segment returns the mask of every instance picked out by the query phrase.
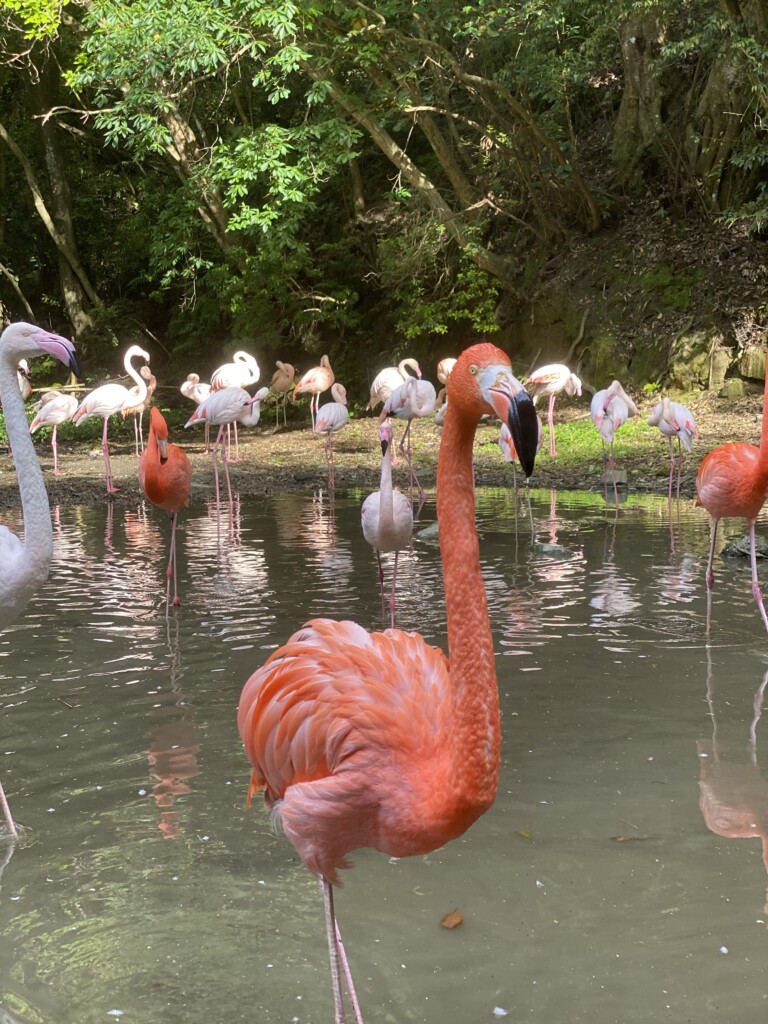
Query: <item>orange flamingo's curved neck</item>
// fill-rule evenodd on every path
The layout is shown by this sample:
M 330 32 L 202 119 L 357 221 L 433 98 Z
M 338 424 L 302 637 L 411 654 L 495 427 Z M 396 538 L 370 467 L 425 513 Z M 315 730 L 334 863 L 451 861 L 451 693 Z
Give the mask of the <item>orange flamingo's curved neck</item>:
M 479 556 L 479 547 L 475 523 L 473 448 L 476 423 L 466 421 L 449 403 L 439 454 L 437 476 L 437 508 L 441 554 L 443 561 L 450 671 L 454 710 L 453 744 L 461 759 L 460 779 L 454 780 L 469 790 L 469 797 L 490 806 L 494 798 L 498 779 L 500 752 L 499 704 L 492 638 Z

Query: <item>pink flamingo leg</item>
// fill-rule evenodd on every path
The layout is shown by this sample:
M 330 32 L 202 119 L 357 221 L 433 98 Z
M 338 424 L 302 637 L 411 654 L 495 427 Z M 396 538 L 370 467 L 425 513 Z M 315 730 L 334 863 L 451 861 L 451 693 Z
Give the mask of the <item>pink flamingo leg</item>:
M 682 448 L 678 438 L 678 464 L 677 487 L 677 499 L 679 504 L 680 496 L 681 476 L 684 456 Z
M 672 486 L 675 460 L 674 455 L 673 442 L 672 438 L 668 438 L 669 447 L 670 469 L 668 492 L 668 499 L 671 504 L 672 498 Z M 678 500 L 679 498 L 679 481 L 678 483 Z
M 706 632 L 708 637 L 710 632 L 711 618 L 712 593 L 714 586 L 714 579 L 713 564 L 716 539 L 719 520 L 712 517 L 711 522 L 711 534 L 709 555 L 706 572 L 707 598 L 706 621 Z
M 376 554 L 378 570 L 378 575 L 380 590 L 382 609 L 382 616 L 385 616 L 385 601 L 384 578 L 383 566 L 380 553 L 377 549 Z
M 609 449 L 609 461 L 614 491 L 616 508 L 618 509 L 619 502 L 618 501 L 618 493 L 615 475 L 613 452 L 613 441 L 611 441 Z
M 328 475 L 329 492 L 335 492 L 335 473 L 332 440 L 332 435 L 330 431 L 327 433 L 326 448 L 326 456 Z
M 240 461 L 239 450 L 238 425 L 236 420 L 233 425 L 234 426 L 235 448 L 235 455 L 233 461 Z
M 51 444 L 53 453 L 54 466 L 53 473 L 54 476 L 60 476 L 61 474 L 58 468 L 57 451 L 57 425 L 54 425 Z
M 230 517 L 230 521 L 232 521 L 234 516 L 234 507 L 233 496 L 231 487 L 231 483 L 228 466 L 229 462 L 229 454 L 228 450 L 225 446 L 221 451 L 221 459 L 223 464 L 227 486 Z
M 757 570 L 755 522 L 751 520 L 750 525 L 750 551 L 752 574 L 752 591 L 759 608 L 763 622 L 768 632 L 768 616 L 765 609 L 761 590 L 758 579 Z
M 108 432 L 108 417 L 104 417 L 103 425 L 102 446 L 105 468 L 107 493 L 111 495 L 117 493 L 119 489 L 114 484 L 111 469 L 110 454 L 107 436 Z
M 343 971 L 344 979 L 354 1015 L 356 1024 L 363 1024 L 361 1013 L 339 929 L 335 917 L 332 885 L 325 879 L 321 877 L 320 882 L 322 888 L 325 911 L 326 927 L 334 1002 L 335 1024 L 346 1024 L 346 1016 L 344 1008 L 341 980 L 341 972 Z
M 9 831 L 14 838 L 18 838 L 18 831 L 11 813 L 9 805 L 2 786 L 0 783 L 0 808 L 3 812 Z
M 395 599 L 396 580 L 398 560 L 398 556 L 399 552 L 396 550 L 394 554 L 394 564 L 389 603 L 390 609 L 390 622 L 391 628 L 395 628 Z
M 214 446 L 212 450 L 212 455 L 215 479 L 216 495 L 216 503 L 217 519 L 220 519 L 220 494 L 218 468 L 218 449 L 223 440 L 224 428 L 222 424 L 219 428 Z
M 552 394 L 549 401 L 548 417 L 550 448 L 550 456 L 555 457 L 557 454 L 555 441 L 554 422 L 553 415 L 556 395 Z
M 171 578 L 173 578 L 173 607 L 179 607 L 181 603 L 177 591 L 176 541 L 176 532 L 178 513 L 173 513 L 171 517 L 171 535 L 169 559 L 167 570 L 166 607 L 166 611 L 168 611 L 169 603 Z

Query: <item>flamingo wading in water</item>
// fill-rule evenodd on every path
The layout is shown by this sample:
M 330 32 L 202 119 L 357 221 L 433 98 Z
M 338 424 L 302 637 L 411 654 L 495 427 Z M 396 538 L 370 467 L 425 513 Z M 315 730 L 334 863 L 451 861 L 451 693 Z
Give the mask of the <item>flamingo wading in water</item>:
M 673 444 L 673 438 L 677 437 L 678 447 L 677 499 L 680 499 L 680 488 L 683 459 L 682 449 L 690 453 L 692 449 L 694 439 L 698 438 L 699 433 L 692 414 L 686 407 L 679 403 L 673 402 L 666 396 L 653 409 L 647 421 L 649 425 L 658 427 L 663 436 L 668 439 L 669 445 L 670 470 L 668 496 L 670 503 L 672 498 L 672 485 L 675 463 Z
M 531 391 L 535 405 L 539 397 L 549 397 L 548 415 L 550 455 L 554 458 L 557 454 L 555 441 L 554 422 L 554 408 L 557 395 L 562 392 L 569 396 L 581 396 L 582 391 L 581 379 L 564 364 L 549 364 L 534 371 L 525 382 L 526 387 Z
M 118 383 L 110 383 L 97 388 L 86 396 L 73 414 L 72 419 L 78 425 L 91 416 L 103 418 L 102 449 L 105 469 L 107 494 L 112 495 L 118 492 L 112 477 L 108 439 L 108 419 L 119 412 L 127 405 L 133 406 L 143 401 L 147 393 L 147 381 L 133 368 L 132 359 L 140 357 L 149 363 L 149 353 L 133 344 L 124 355 L 124 365 L 126 372 L 134 381 L 138 390 L 133 391 Z
M 190 461 L 183 449 L 168 441 L 168 426 L 158 407 L 150 409 L 150 425 L 147 446 L 139 458 L 138 475 L 140 484 L 148 499 L 158 507 L 168 512 L 171 517 L 171 535 L 169 557 L 167 569 L 166 613 L 169 607 L 171 578 L 173 580 L 173 605 L 177 608 L 180 604 L 177 589 L 176 554 L 176 530 L 179 509 L 189 505 L 192 472 Z
M 629 418 L 638 415 L 637 407 L 617 379 L 609 387 L 595 393 L 591 402 L 590 415 L 603 441 L 603 457 L 605 465 L 605 444 L 609 449 L 609 463 L 613 485 L 616 506 L 618 510 L 618 493 L 614 466 L 613 449 L 615 433 Z
M 260 369 L 255 358 L 247 352 L 240 350 L 234 353 L 232 362 L 223 364 L 211 375 L 211 390 L 216 391 L 232 387 L 239 387 L 244 389 L 260 380 Z M 239 461 L 238 421 L 234 419 L 235 452 L 230 461 Z
M 249 793 L 264 790 L 267 805 L 307 867 L 319 877 L 324 895 L 336 1023 L 345 1021 L 339 964 L 357 1020 L 361 1019 L 333 908 L 333 888 L 352 851 L 368 846 L 395 857 L 426 854 L 464 833 L 493 803 L 497 789 L 500 757 L 499 703 L 493 647 L 475 523 L 472 451 L 476 425 L 484 413 L 496 414 L 509 425 L 527 475 L 532 473 L 537 430 L 533 401 L 512 374 L 508 356 L 486 342 L 464 351 L 449 380 L 449 403 L 438 460 L 437 497 L 450 660 L 416 633 L 393 630 L 372 634 L 353 622 L 315 619 L 296 632 L 245 684 L 239 703 L 238 727 L 253 768 Z
M 767 364 L 760 443 L 759 447 L 746 443 L 736 442 L 719 445 L 703 458 L 699 468 L 696 481 L 697 498 L 695 504 L 703 507 L 709 512 L 711 520 L 711 539 L 706 573 L 707 595 L 707 632 L 709 632 L 711 616 L 711 595 L 714 584 L 713 560 L 719 520 L 726 517 L 744 518 L 749 526 L 752 590 L 765 627 L 768 631 L 768 620 L 758 579 L 755 537 L 755 523 L 768 493 L 768 368 Z
M 396 580 L 399 551 L 410 545 L 413 528 L 413 514 L 411 502 L 398 490 L 392 488 L 392 447 L 393 431 L 389 422 L 380 423 L 379 434 L 382 453 L 380 489 L 368 495 L 361 508 L 361 521 L 364 538 L 374 549 L 377 560 L 382 603 L 382 611 L 384 611 L 384 576 L 381 556 L 382 552 L 394 552 L 394 562 L 389 604 L 390 608 L 390 626 L 394 628 Z
M 60 424 L 71 419 L 78 406 L 78 401 L 75 396 L 56 390 L 45 392 L 36 406 L 37 412 L 30 424 L 30 433 L 33 434 L 44 425 L 53 427 L 51 442 L 54 463 L 53 476 L 61 475 L 58 468 L 57 451 L 57 429 Z
M 348 423 L 349 415 L 347 407 L 346 390 L 344 386 L 336 382 L 331 386 L 331 391 L 334 401 L 325 404 L 317 411 L 314 427 L 314 434 L 326 434 L 326 457 L 328 472 L 329 491 L 333 491 L 335 487 L 335 478 L 332 440 L 333 434 L 341 430 Z
M 17 322 L 7 327 L 0 336 L 0 399 L 3 405 L 4 423 L 17 474 L 24 525 L 24 541 L 6 527 L 0 525 L 0 630 L 14 622 L 24 611 L 33 595 L 48 579 L 53 552 L 53 532 L 48 495 L 31 436 L 16 375 L 19 358 L 31 359 L 45 355 L 56 358 L 77 375 L 80 369 L 74 347 L 69 340 L 24 322 Z M 12 836 L 18 835 L 3 789 L 0 783 L 0 805 Z

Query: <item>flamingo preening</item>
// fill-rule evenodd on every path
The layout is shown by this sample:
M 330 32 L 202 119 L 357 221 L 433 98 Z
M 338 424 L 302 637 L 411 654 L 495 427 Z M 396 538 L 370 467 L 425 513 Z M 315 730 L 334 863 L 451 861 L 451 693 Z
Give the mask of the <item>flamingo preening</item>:
M 149 353 L 133 344 L 124 355 L 124 365 L 126 372 L 134 381 L 137 386 L 136 392 L 118 383 L 110 383 L 97 388 L 85 397 L 72 416 L 72 420 L 78 425 L 91 416 L 103 418 L 102 449 L 105 469 L 107 494 L 112 495 L 118 492 L 112 477 L 108 439 L 108 419 L 119 412 L 127 405 L 135 405 L 143 401 L 147 393 L 147 382 L 135 369 L 132 364 L 133 359 L 141 358 L 149 362 Z
M 416 378 L 421 378 L 422 374 L 419 364 L 414 358 L 404 358 L 395 366 L 387 366 L 375 376 L 370 386 L 370 397 L 365 411 L 375 409 L 378 405 L 386 401 L 392 392 L 409 378 L 408 369 L 412 370 Z
M 210 395 L 211 391 L 211 384 L 200 382 L 200 376 L 196 373 L 190 373 L 180 387 L 180 391 L 184 396 L 198 405 Z M 204 434 L 205 454 L 210 453 L 210 424 L 206 421 Z
M 413 485 L 415 480 L 418 492 L 418 508 L 416 516 L 417 519 L 427 497 L 413 468 L 411 442 L 411 427 L 413 419 L 428 417 L 434 413 L 437 397 L 434 386 L 428 381 L 411 377 L 392 392 L 385 402 L 380 417 L 381 422 L 389 415 L 407 421 L 407 425 L 399 444 L 399 449 L 406 459 L 409 469 L 409 474 L 411 501 L 413 501 Z M 407 449 L 404 447 L 407 440 Z
M 47 581 L 53 554 L 53 531 L 48 496 L 30 432 L 16 375 L 19 360 L 48 355 L 62 362 L 72 373 L 79 374 L 80 370 L 74 347 L 69 340 L 25 322 L 16 322 L 7 327 L 0 336 L 0 400 L 3 406 L 4 423 L 16 470 L 24 524 L 24 541 L 4 525 L 0 527 L 0 629 L 12 623 L 22 614 L 34 594 Z M 3 789 L 0 783 L 0 806 L 12 836 L 18 835 Z
M 672 485 L 675 463 L 673 438 L 677 438 L 678 447 L 677 497 L 679 501 L 683 459 L 682 448 L 691 453 L 694 439 L 700 436 L 692 413 L 682 404 L 672 401 L 666 396 L 653 409 L 647 421 L 649 425 L 658 427 L 663 436 L 668 439 L 669 445 L 670 471 L 668 493 L 668 501 L 672 500 Z
M 37 411 L 30 425 L 30 433 L 34 434 L 40 427 L 53 427 L 51 442 L 54 463 L 53 476 L 61 475 L 58 468 L 57 449 L 57 430 L 59 425 L 71 419 L 78 406 L 78 401 L 76 397 L 58 390 L 53 390 L 44 393 L 40 400 L 35 407 Z
M 614 380 L 610 386 L 597 392 L 592 397 L 590 415 L 601 437 L 604 449 L 608 444 L 609 454 L 609 464 L 613 483 L 616 506 L 618 510 L 618 493 L 614 466 L 613 449 L 615 433 L 628 419 L 638 414 L 637 408 L 618 380 Z
M 284 425 L 287 425 L 286 406 L 288 393 L 294 384 L 295 378 L 295 369 L 293 365 L 277 359 L 276 364 L 277 368 L 272 376 L 270 384 L 270 391 L 277 396 L 276 409 L 276 428 L 279 423 L 279 412 L 280 404 L 282 404 Z
M 581 396 L 582 391 L 581 379 L 564 364 L 549 364 L 533 371 L 524 383 L 532 394 L 535 405 L 539 397 L 549 397 L 548 415 L 550 454 L 554 458 L 557 454 L 555 441 L 554 420 L 554 406 L 557 395 L 562 392 L 569 396 Z
M 232 387 L 239 387 L 244 389 L 258 382 L 260 378 L 260 369 L 255 358 L 247 352 L 240 350 L 235 352 L 231 362 L 223 364 L 215 370 L 211 377 L 211 390 L 216 391 Z M 229 461 L 239 461 L 238 421 L 234 419 L 235 452 Z
M 499 699 L 492 640 L 474 516 L 473 447 L 475 429 L 483 413 L 495 413 L 508 423 L 527 474 L 532 472 L 537 431 L 533 402 L 512 374 L 508 357 L 493 345 L 480 343 L 462 353 L 449 381 L 449 402 L 438 459 L 437 498 L 450 660 L 416 633 L 393 629 L 372 634 L 353 622 L 316 619 L 301 627 L 245 684 L 239 703 L 238 726 L 253 769 L 249 794 L 263 790 L 268 808 L 307 867 L 319 877 L 324 897 L 336 1023 L 345 1021 L 342 973 L 357 1022 L 362 1020 L 334 911 L 333 890 L 352 850 L 368 846 L 395 857 L 425 854 L 463 834 L 495 801 L 500 759 Z

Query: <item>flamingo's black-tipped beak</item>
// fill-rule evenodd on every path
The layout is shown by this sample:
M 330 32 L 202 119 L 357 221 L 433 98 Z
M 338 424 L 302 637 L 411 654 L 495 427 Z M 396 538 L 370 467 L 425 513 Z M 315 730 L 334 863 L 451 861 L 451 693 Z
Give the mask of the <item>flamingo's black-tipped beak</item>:
M 381 446 L 382 456 L 385 456 L 390 442 L 386 439 L 381 439 Z
M 539 425 L 532 398 L 511 373 L 498 374 L 488 393 L 490 402 L 499 418 L 506 423 L 512 437 L 516 452 L 526 477 L 530 477 L 533 473 L 539 438 Z

